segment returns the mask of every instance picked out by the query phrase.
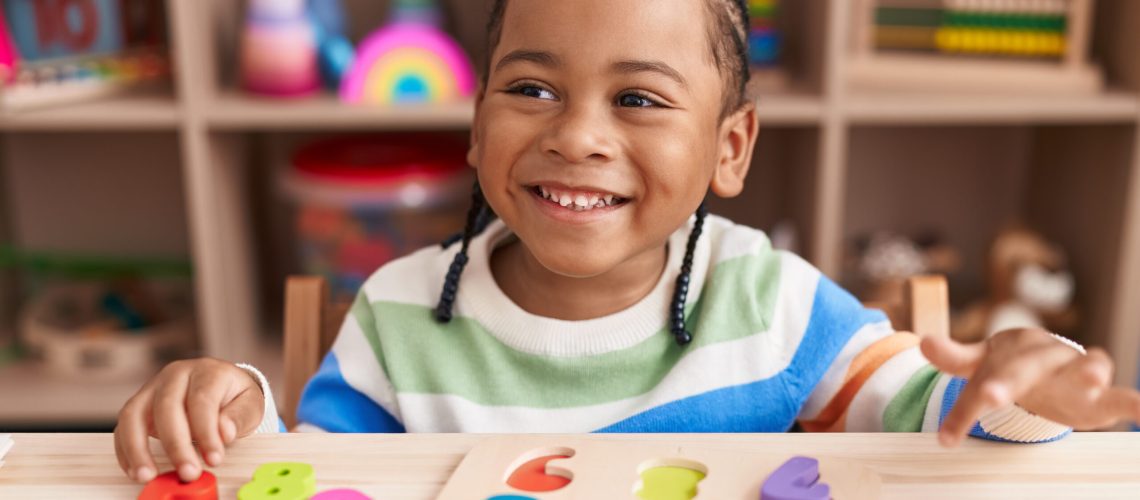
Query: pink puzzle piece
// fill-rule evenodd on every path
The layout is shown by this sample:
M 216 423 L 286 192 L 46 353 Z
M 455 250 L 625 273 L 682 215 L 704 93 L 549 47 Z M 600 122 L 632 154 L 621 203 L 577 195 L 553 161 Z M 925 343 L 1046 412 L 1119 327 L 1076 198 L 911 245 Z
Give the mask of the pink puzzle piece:
M 310 498 L 310 500 L 371 500 L 371 498 L 356 490 L 350 489 L 335 489 L 322 492 Z

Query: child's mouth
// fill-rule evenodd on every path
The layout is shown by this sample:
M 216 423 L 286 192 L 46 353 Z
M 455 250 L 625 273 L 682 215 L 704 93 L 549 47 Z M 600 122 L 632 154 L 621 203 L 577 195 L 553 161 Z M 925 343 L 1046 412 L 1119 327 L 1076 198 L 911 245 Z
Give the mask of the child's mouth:
M 585 212 L 616 207 L 628 203 L 629 199 L 607 193 L 562 189 L 537 185 L 530 187 L 530 191 L 535 195 L 553 204 L 560 206 L 565 209 L 580 212 Z

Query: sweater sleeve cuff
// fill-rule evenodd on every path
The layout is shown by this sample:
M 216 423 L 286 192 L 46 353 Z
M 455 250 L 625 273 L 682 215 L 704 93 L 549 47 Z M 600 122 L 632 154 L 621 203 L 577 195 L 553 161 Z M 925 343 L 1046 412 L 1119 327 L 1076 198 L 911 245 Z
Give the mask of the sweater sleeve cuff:
M 284 426 L 279 417 L 276 407 L 275 401 L 268 382 L 264 375 L 257 369 L 251 365 L 247 364 L 237 364 L 236 366 L 245 371 L 257 381 L 264 397 L 263 417 L 257 428 L 254 431 L 255 434 L 261 434 L 285 432 Z

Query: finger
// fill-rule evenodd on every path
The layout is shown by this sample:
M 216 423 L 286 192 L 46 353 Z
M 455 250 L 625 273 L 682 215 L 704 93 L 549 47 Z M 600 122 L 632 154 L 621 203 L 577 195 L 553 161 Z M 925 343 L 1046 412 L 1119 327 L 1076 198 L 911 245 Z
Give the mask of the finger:
M 189 374 L 170 377 L 157 393 L 154 406 L 154 425 L 167 455 L 182 481 L 189 482 L 199 479 L 201 467 L 193 446 L 185 407 L 189 380 Z
M 192 438 L 198 444 L 202 456 L 209 466 L 219 466 L 224 456 L 224 444 L 219 431 L 218 420 L 223 398 L 228 386 L 216 376 L 206 375 L 192 376 L 188 389 L 186 404 Z
M 978 419 L 984 414 L 1010 404 L 1020 399 L 1039 383 L 1057 372 L 1070 361 L 1079 354 L 1065 347 L 1051 345 L 1028 349 L 990 372 L 977 374 L 969 382 L 943 423 L 940 439 L 947 446 L 954 446 L 965 437 Z
M 134 470 L 129 465 L 126 459 L 119 436 L 117 434 L 113 436 L 116 458 L 119 465 L 124 474 L 133 480 Z
M 247 435 L 255 430 L 260 423 L 264 412 L 264 397 L 258 387 L 251 386 L 240 393 L 222 408 L 219 420 L 219 429 L 226 443 L 231 443 L 236 439 Z
M 1012 401 L 1004 386 L 997 384 L 989 384 L 984 381 L 980 380 L 967 383 L 951 410 L 943 421 L 939 434 L 940 443 L 948 447 L 956 446 L 964 439 L 980 415 L 992 408 L 997 408 L 1005 405 Z
M 962 344 L 948 338 L 939 336 L 924 336 L 919 347 L 923 355 L 940 371 L 960 377 L 968 378 L 973 375 L 984 358 L 986 352 L 984 343 L 968 344 Z
M 1097 347 L 1093 347 L 1088 350 L 1086 355 L 1079 357 L 1075 363 L 1075 367 L 1078 371 L 1079 376 L 1087 383 L 1096 387 L 1108 387 L 1112 382 L 1114 371 L 1114 365 L 1112 360 L 1105 350 Z
M 150 481 L 157 475 L 157 469 L 149 448 L 146 417 L 146 413 L 150 411 L 153 399 L 153 390 L 145 387 L 140 392 L 130 399 L 121 410 L 115 432 L 115 438 L 122 450 L 124 459 L 130 471 L 128 475 L 138 482 L 143 483 Z
M 1122 387 L 1112 387 L 1102 393 L 1101 397 L 1096 401 L 1095 408 L 1098 413 L 1105 416 L 1106 420 L 1102 425 L 1109 425 L 1121 420 L 1127 420 L 1135 423 L 1140 422 L 1140 393 L 1133 389 Z

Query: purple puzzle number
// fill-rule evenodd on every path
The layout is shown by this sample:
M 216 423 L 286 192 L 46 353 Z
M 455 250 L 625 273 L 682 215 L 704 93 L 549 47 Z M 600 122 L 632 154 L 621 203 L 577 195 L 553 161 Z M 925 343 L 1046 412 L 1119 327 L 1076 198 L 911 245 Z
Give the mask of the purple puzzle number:
M 830 487 L 825 483 L 820 482 L 819 463 L 815 458 L 797 456 L 790 459 L 769 475 L 761 489 L 760 500 L 828 500 L 830 496 Z

